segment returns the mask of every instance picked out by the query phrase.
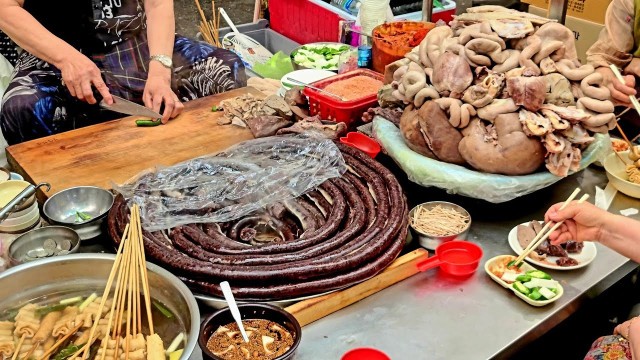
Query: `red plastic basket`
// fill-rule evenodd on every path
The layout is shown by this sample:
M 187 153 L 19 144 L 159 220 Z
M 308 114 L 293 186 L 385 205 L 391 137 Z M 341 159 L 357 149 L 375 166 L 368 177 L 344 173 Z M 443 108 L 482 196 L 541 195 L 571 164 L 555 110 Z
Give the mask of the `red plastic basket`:
M 310 112 L 312 116 L 319 115 L 324 120 L 328 120 L 345 123 L 350 125 L 362 117 L 366 111 L 377 103 L 377 93 L 366 97 L 349 101 L 342 101 L 307 87 L 303 92 L 309 99 Z M 313 86 L 322 89 L 332 83 L 357 76 L 367 76 L 382 81 L 384 80 L 383 75 L 367 69 L 360 69 L 338 75 L 313 83 Z
M 339 24 L 342 19 L 339 15 L 307 0 L 269 0 L 270 25 L 273 30 L 301 44 L 326 41 L 331 42 L 339 41 Z

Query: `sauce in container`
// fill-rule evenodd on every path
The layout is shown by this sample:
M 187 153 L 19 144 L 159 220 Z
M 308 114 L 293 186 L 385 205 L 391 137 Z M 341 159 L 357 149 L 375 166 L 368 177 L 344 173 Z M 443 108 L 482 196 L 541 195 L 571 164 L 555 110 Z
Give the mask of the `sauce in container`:
M 435 27 L 435 23 L 424 22 L 402 21 L 383 24 L 376 27 L 373 31 L 373 70 L 380 73 L 384 73 L 385 67 L 389 64 L 402 58 L 415 47 L 419 45 L 426 36 L 429 31 Z

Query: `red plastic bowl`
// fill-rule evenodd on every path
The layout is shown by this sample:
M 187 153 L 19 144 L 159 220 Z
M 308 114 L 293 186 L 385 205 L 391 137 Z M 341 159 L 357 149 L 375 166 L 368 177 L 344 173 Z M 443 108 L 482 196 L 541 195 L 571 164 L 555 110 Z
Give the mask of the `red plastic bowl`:
M 341 360 L 391 360 L 390 357 L 381 351 L 373 348 L 357 348 L 349 351 L 342 356 Z
M 368 96 L 362 98 L 349 101 L 342 101 L 317 91 L 310 88 L 304 88 L 303 94 L 308 97 L 311 116 L 319 115 L 324 120 L 328 120 L 338 122 L 342 122 L 349 125 L 359 120 L 366 111 L 377 104 L 377 92 Z M 365 76 L 384 81 L 383 75 L 367 69 L 359 69 L 353 71 L 327 78 L 313 83 L 312 86 L 322 89 L 334 82 L 358 76 Z
M 435 256 L 429 258 L 417 264 L 419 271 L 425 271 L 437 267 L 447 274 L 455 276 L 464 277 L 471 275 L 475 272 L 483 255 L 482 249 L 476 244 L 465 241 L 456 240 L 443 243 L 436 248 L 435 252 Z
M 357 132 L 349 132 L 345 137 L 340 137 L 340 142 L 346 145 L 353 147 L 362 151 L 369 155 L 371 158 L 375 158 L 379 153 L 381 149 L 380 145 L 373 139 L 361 133 Z

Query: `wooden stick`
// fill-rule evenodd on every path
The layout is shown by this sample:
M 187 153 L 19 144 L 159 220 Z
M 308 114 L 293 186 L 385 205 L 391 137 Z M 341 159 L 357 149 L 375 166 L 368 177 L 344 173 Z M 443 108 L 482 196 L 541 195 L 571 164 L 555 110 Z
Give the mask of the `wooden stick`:
M 31 355 L 32 355 L 35 350 L 40 344 L 42 342 L 38 341 L 34 343 L 31 348 L 22 359 L 23 360 L 28 360 Z
M 100 305 L 96 312 L 95 319 L 90 332 L 89 336 L 88 343 L 91 343 L 93 338 L 94 338 L 96 329 L 107 299 L 110 293 L 111 287 L 116 274 L 118 268 L 122 259 L 122 251 L 124 247 L 124 243 L 129 241 L 125 241 L 121 240 L 114 263 L 107 282 Z M 88 348 L 83 352 L 82 360 L 85 360 L 88 354 Z
M 556 223 L 545 235 L 540 238 L 528 252 L 523 252 L 520 256 L 524 255 L 523 259 L 527 257 L 530 252 L 534 250 L 538 247 L 554 232 L 565 222 L 563 221 Z M 584 194 L 578 202 L 579 204 L 583 203 L 589 198 L 589 194 Z M 543 233 L 543 231 L 540 232 Z
M 546 223 L 542 229 L 523 251 L 523 253 L 511 264 L 517 265 L 521 263 L 524 259 L 533 249 L 538 248 L 533 246 L 539 239 L 544 233 L 544 232 L 548 230 L 551 225 L 550 223 Z M 580 188 L 576 188 L 566 201 L 563 204 L 560 209 L 561 211 L 568 206 L 577 196 L 581 190 Z
M 45 359 L 49 356 L 63 343 L 69 338 L 77 333 L 82 326 L 83 325 L 83 321 L 82 320 L 79 324 L 66 335 L 62 337 L 49 349 L 40 357 L 40 360 L 44 360 Z
M 142 276 L 144 297 L 149 327 L 150 335 L 155 333 L 153 323 L 153 319 L 151 309 L 151 302 L 149 286 L 147 270 L 146 265 L 146 257 L 144 251 L 139 251 L 139 263 L 140 269 Z M 139 216 L 136 222 L 138 234 L 141 236 L 142 232 L 140 219 Z M 143 249 L 142 239 L 140 236 L 140 243 Z M 139 207 L 138 209 L 138 215 L 139 213 Z
M 254 12 L 253 21 L 254 23 L 258 21 L 260 17 L 261 9 L 261 0 L 255 0 Z
M 614 152 L 616 155 L 625 166 L 627 166 L 628 165 L 621 155 L 616 151 L 614 149 Z
M 630 150 L 632 150 L 633 146 L 632 142 L 630 141 L 629 140 L 624 132 L 618 123 L 616 123 L 616 126 L 618 130 L 621 134 L 623 138 L 628 144 L 630 146 Z
M 428 258 L 428 252 L 423 249 L 417 249 L 402 256 L 397 259 L 387 268 L 382 272 L 374 277 L 363 282 L 343 290 L 338 291 L 319 297 L 299 302 L 284 309 L 291 314 L 304 326 L 328 315 L 338 311 L 356 302 L 420 272 L 417 266 L 418 263 Z
M 613 64 L 611 64 L 610 67 L 612 71 L 618 80 L 624 85 L 625 81 L 622 75 L 617 67 Z M 634 107 L 640 116 L 640 102 L 633 95 L 629 95 L 629 98 Z
M 121 296 L 119 300 L 119 306 L 117 316 L 115 331 L 116 346 L 114 354 L 114 358 L 118 360 L 118 353 L 120 345 L 120 339 L 122 327 L 123 317 L 126 310 L 126 300 L 128 292 L 128 284 L 130 268 L 131 267 L 126 264 L 130 264 L 131 254 L 131 225 L 128 239 L 126 245 L 123 263 L 123 269 L 124 273 L 123 278 L 123 291 L 121 292 Z M 126 316 L 129 318 L 131 314 L 127 312 Z
M 20 339 L 17 345 L 11 360 L 16 360 L 19 354 L 19 352 L 26 338 L 26 334 L 23 334 Z

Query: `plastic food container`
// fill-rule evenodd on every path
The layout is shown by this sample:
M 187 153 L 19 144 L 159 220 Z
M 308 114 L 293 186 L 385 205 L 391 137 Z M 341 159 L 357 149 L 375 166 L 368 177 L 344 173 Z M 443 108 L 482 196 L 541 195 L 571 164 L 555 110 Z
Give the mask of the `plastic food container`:
M 435 27 L 434 23 L 407 21 L 400 21 L 383 24 L 378 26 L 373 30 L 373 70 L 383 73 L 387 65 L 402 58 L 415 47 L 419 45 L 426 36 L 429 31 Z
M 338 122 L 342 122 L 349 125 L 360 119 L 366 111 L 377 103 L 377 92 L 362 98 L 348 101 L 343 101 L 309 88 L 305 88 L 304 93 L 309 99 L 310 114 L 313 116 L 318 115 L 324 120 L 328 120 Z M 312 86 L 323 89 L 332 83 L 358 76 L 367 76 L 382 81 L 384 80 L 383 75 L 367 69 L 359 69 L 354 71 L 338 75 L 313 83 Z
M 390 360 L 390 357 L 381 351 L 373 348 L 357 348 L 349 351 L 342 356 L 341 360 Z

